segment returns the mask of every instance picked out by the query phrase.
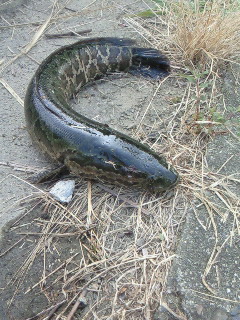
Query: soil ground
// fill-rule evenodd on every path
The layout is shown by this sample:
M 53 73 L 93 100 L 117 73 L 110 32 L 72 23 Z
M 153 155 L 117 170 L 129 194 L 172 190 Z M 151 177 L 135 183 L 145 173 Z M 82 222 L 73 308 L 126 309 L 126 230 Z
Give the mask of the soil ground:
M 1 229 L 0 282 L 1 297 L 0 306 L 0 320 L 8 319 L 25 320 L 44 310 L 55 301 L 63 301 L 66 297 L 66 292 L 61 292 L 61 287 L 57 280 L 60 273 L 54 273 L 51 282 L 52 288 L 46 288 L 43 273 L 48 274 L 63 264 L 66 274 L 81 263 L 84 253 L 79 251 L 80 240 L 87 245 L 88 241 L 84 228 L 80 230 L 74 227 L 52 245 L 51 241 L 45 244 L 47 254 L 47 262 L 39 255 L 29 269 L 21 269 L 38 243 L 43 223 L 49 219 L 47 205 L 26 204 L 26 199 L 33 199 L 39 190 L 26 179 L 30 174 L 53 165 L 33 144 L 26 130 L 22 102 L 24 98 L 27 86 L 39 63 L 53 51 L 59 47 L 77 41 L 70 38 L 47 39 L 43 36 L 26 55 L 22 55 L 1 72 L 1 97 L 0 138 L 1 152 L 0 159 L 1 185 L 0 196 Z M 214 274 L 209 274 L 211 284 L 217 291 L 218 300 L 205 296 L 205 300 L 194 293 L 191 289 L 207 292 L 200 282 L 204 266 L 211 254 L 212 231 L 208 234 L 199 227 L 199 219 L 204 225 L 209 222 L 205 212 L 199 214 L 198 219 L 180 202 L 165 212 L 172 217 L 181 230 L 184 215 L 189 214 L 177 252 L 179 259 L 175 261 L 169 278 L 165 301 L 171 306 L 170 312 L 165 303 L 145 315 L 141 311 L 145 300 L 139 302 L 133 313 L 127 314 L 126 319 L 146 319 L 239 320 L 239 261 L 239 240 L 234 240 L 219 257 L 219 267 Z M 97 82 L 80 93 L 73 106 L 79 111 L 128 134 L 132 135 L 156 91 L 157 83 L 125 75 L 118 75 Z M 68 32 L 72 30 L 79 31 L 90 29 L 89 37 L 116 36 L 134 38 L 140 43 L 145 43 L 138 34 L 125 24 L 124 16 L 130 12 L 138 12 L 146 9 L 146 4 L 141 1 L 132 2 L 128 0 L 115 2 L 109 1 L 73 1 L 58 4 L 62 15 L 72 15 L 69 19 L 61 18 L 51 25 L 46 33 Z M 20 1 L 12 6 L 0 4 L 1 22 L 1 38 L 0 57 L 3 65 L 23 49 L 50 14 L 52 3 L 43 1 Z M 183 92 L 175 82 L 175 78 L 170 78 L 163 85 L 160 92 L 158 92 L 144 121 L 146 131 L 149 136 L 159 130 L 166 130 L 169 117 L 175 111 L 173 106 L 169 108 L 169 99 L 182 96 Z M 220 168 L 230 156 L 234 159 L 222 168 L 229 174 L 239 173 L 239 146 L 235 139 L 222 137 L 213 141 L 208 148 L 208 160 L 213 170 Z M 117 231 L 117 249 L 123 251 L 132 244 L 133 235 L 127 224 L 134 209 L 129 206 L 119 208 L 117 217 L 111 216 Z M 230 88 L 235 80 L 227 74 L 223 89 L 229 104 L 237 110 L 239 101 L 239 92 L 234 91 L 228 98 Z M 82 319 L 98 300 L 98 289 L 92 287 L 88 296 L 88 309 L 75 313 L 75 319 Z M 233 222 L 229 218 L 227 229 L 223 221 L 219 219 L 220 230 L 219 243 L 224 243 Z M 103 310 L 97 315 L 93 313 L 84 319 L 106 319 L 109 314 L 109 305 L 103 303 Z M 114 295 L 110 276 L 108 286 L 101 288 L 108 295 Z M 101 194 L 105 188 L 95 184 L 93 191 L 94 196 Z M 82 195 L 87 189 L 87 181 L 79 180 L 82 187 L 78 193 Z M 17 93 L 20 102 L 7 91 L 6 83 Z M 125 191 L 124 198 L 139 199 L 139 194 L 132 196 L 131 191 Z M 171 310 L 183 311 L 187 318 L 178 318 Z M 125 319 L 124 308 L 129 309 L 122 298 L 123 311 L 116 319 Z M 87 274 L 81 281 L 85 283 L 91 280 L 92 274 Z M 155 126 L 156 114 L 162 121 Z M 221 279 L 217 285 L 215 281 L 220 273 Z M 225 146 L 222 153 L 217 152 L 223 145 Z M 110 248 L 115 248 L 108 238 Z M 120 294 L 124 297 L 124 285 Z M 146 133 L 142 133 L 141 139 L 144 140 Z M 173 241 L 176 250 L 177 239 Z M 35 285 L 40 281 L 40 286 Z

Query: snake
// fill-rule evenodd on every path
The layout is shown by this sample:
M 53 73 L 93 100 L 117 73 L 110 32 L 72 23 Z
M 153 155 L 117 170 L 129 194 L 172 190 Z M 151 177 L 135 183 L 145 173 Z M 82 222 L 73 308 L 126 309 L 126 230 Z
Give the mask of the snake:
M 27 129 L 33 141 L 37 143 L 42 151 L 58 162 L 67 167 L 70 172 L 76 175 L 83 175 L 87 178 L 109 183 L 118 184 L 152 192 L 159 192 L 169 189 L 177 183 L 179 176 L 173 167 L 168 164 L 163 156 L 156 153 L 151 148 L 135 139 L 110 127 L 109 125 L 95 121 L 75 111 L 71 106 L 71 99 L 85 86 L 113 72 L 123 72 L 158 80 L 170 73 L 170 64 L 168 58 L 156 49 L 136 46 L 135 40 L 111 37 L 80 40 L 70 45 L 64 46 L 50 54 L 39 66 L 28 86 L 25 97 L 24 106 Z

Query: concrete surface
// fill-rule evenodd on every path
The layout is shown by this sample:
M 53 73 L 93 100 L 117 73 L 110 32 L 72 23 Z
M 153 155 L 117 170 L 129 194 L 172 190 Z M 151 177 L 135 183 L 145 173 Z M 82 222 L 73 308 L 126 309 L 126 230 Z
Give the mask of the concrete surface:
M 28 167 L 29 169 L 49 167 L 50 162 L 37 148 L 33 147 L 32 142 L 26 130 L 23 107 L 16 100 L 0 82 L 1 97 L 0 138 L 1 152 L 0 157 L 2 186 L 0 193 L 1 199 L 0 208 L 1 216 L 0 227 L 13 218 L 19 215 L 19 211 L 7 210 L 10 202 L 16 202 L 29 192 L 29 187 L 27 184 L 23 186 L 21 181 L 17 179 L 22 176 L 21 171 L 15 170 L 18 166 L 23 167 Z M 120 23 L 119 15 L 123 14 L 128 7 L 129 1 L 120 1 L 116 9 L 110 2 L 98 1 L 91 7 L 91 1 L 85 0 L 79 6 L 79 1 L 71 1 L 69 8 L 81 12 L 81 8 L 84 8 L 90 5 L 87 16 L 84 12 L 78 16 L 71 18 L 71 22 L 64 20 L 57 25 L 58 31 L 53 24 L 48 32 L 54 33 L 59 32 L 64 32 L 75 29 L 79 31 L 88 29 L 92 29 L 90 37 L 103 36 L 123 36 L 135 37 L 134 32 Z M 29 42 L 39 26 L 33 25 L 30 23 L 38 21 L 40 25 L 46 20 L 50 13 L 48 1 L 41 1 L 37 2 L 27 2 L 13 8 L 11 7 L 5 10 L 2 14 L 3 18 L 1 22 L 2 27 L 8 23 L 16 24 L 20 25 L 26 23 L 28 24 L 14 28 L 5 28 L 1 29 L 0 38 L 1 43 L 0 52 L 0 60 L 3 60 L 0 68 L 24 47 Z M 39 63 L 51 52 L 63 45 L 75 42 L 77 38 L 72 38 L 54 39 L 48 40 L 43 36 L 38 42 L 28 55 L 23 55 L 1 73 L 0 77 L 5 80 L 23 101 L 25 95 L 26 89 L 29 82 Z M 107 121 L 113 118 L 122 117 L 122 124 L 126 118 L 123 113 L 131 110 L 133 104 L 131 100 L 124 98 L 125 106 L 126 110 L 120 110 L 118 106 L 112 109 L 113 103 L 107 107 L 107 100 L 103 101 L 106 116 L 102 121 Z M 139 99 L 145 99 L 144 93 L 148 92 L 146 87 L 136 100 L 135 105 L 139 107 Z M 85 106 L 89 109 L 89 101 L 86 95 L 82 108 Z M 139 0 L 138 5 L 139 10 L 145 6 Z M 65 9 L 63 14 L 71 14 L 74 12 Z M 90 97 L 96 95 L 96 92 L 90 92 Z M 133 94 L 134 90 L 130 88 L 129 94 Z M 131 119 L 127 119 L 127 123 L 131 123 Z M 99 101 L 102 100 L 100 95 Z
M 209 220 L 209 215 L 207 209 L 196 201 L 195 204 L 195 211 L 191 210 L 188 214 L 184 229 L 177 250 L 177 258 L 174 262 L 169 277 L 165 298 L 168 303 L 173 309 L 182 311 L 189 320 L 240 320 L 240 251 L 239 244 L 240 238 L 239 234 L 232 232 L 236 229 L 235 221 L 232 215 L 227 215 L 227 218 L 223 219 L 216 215 L 214 217 L 218 234 L 216 248 L 219 252 L 216 260 L 206 278 L 206 280 L 212 291 L 207 290 L 202 280 L 206 266 L 214 249 L 215 243 L 215 232 Z M 233 174 L 238 180 L 240 176 L 240 140 L 232 136 L 219 135 L 208 146 L 208 150 L 206 158 L 211 171 L 229 175 Z M 224 94 L 227 110 L 226 115 L 232 115 L 228 118 L 234 119 L 234 123 L 229 122 L 230 129 L 236 136 L 239 132 L 239 126 L 235 126 L 235 120 L 239 121 L 239 111 L 240 91 L 238 83 L 238 79 L 240 75 L 240 69 L 238 65 L 234 70 L 234 76 L 230 70 L 225 75 L 222 90 Z M 176 319 L 162 306 L 156 314 L 156 319 L 167 320 Z M 234 184 L 229 182 L 233 191 L 240 196 L 240 192 L 239 183 Z M 221 212 L 226 215 L 229 212 L 227 206 L 221 208 Z M 218 205 L 220 201 L 216 196 L 213 201 Z M 199 220 L 206 229 L 206 230 L 200 225 Z M 232 233 L 232 238 L 228 238 Z
M 240 265 L 239 238 L 235 237 L 231 244 L 227 243 L 220 252 L 217 262 L 207 277 L 208 282 L 215 291 L 217 298 L 209 297 L 212 295 L 202 283 L 202 275 L 214 244 L 213 230 L 210 226 L 206 231 L 199 225 L 199 220 L 207 225 L 209 221 L 205 210 L 196 203 L 198 219 L 193 212 L 189 212 L 184 230 L 177 251 L 178 258 L 174 263 L 169 278 L 167 291 L 164 298 L 173 310 L 181 311 L 190 320 L 240 320 L 239 304 L 230 300 L 240 301 Z M 1 219 L 0 226 L 8 231 L 8 222 L 27 210 L 15 205 L 32 191 L 32 187 L 19 180 L 27 175 L 20 169 L 28 168 L 30 172 L 38 168 L 49 167 L 50 163 L 33 145 L 26 131 L 24 117 L 23 108 L 9 92 L 0 83 L 1 89 L 0 144 L 1 148 L 0 161 L 0 187 L 0 209 Z M 40 25 L 49 15 L 49 1 L 24 1 L 14 2 L 14 7 L 10 7 L 3 3 L 2 19 L 0 25 L 15 24 L 29 24 L 13 28 L 2 28 L 0 34 L 0 60 L 4 59 L 3 64 L 22 49 L 29 41 L 37 30 L 36 25 L 30 23 L 40 21 Z M 121 36 L 138 37 L 130 28 L 126 28 L 121 19 L 124 10 L 130 8 L 140 10 L 146 7 L 141 1 L 132 4 L 129 0 L 120 0 L 115 8 L 111 1 L 95 1 L 87 13 L 81 14 L 68 20 L 64 20 L 56 26 L 52 25 L 48 33 L 65 32 L 72 28 L 78 30 L 92 29 L 91 36 Z M 23 99 L 29 81 L 36 69 L 39 62 L 55 49 L 65 44 L 76 41 L 75 39 L 61 39 L 47 40 L 43 37 L 27 55 L 22 56 L 4 70 L 0 76 L 10 85 L 19 96 Z M 112 121 L 117 129 L 119 125 L 124 129 L 128 130 L 131 124 L 138 124 L 135 115 L 142 111 L 142 106 L 146 104 L 146 96 L 155 89 L 148 86 L 141 86 L 137 84 L 134 88 L 128 87 L 123 92 L 119 92 L 109 109 L 102 111 L 103 121 Z M 20 291 L 15 304 L 9 312 L 6 307 L 6 303 L 11 297 L 14 291 L 10 291 L 2 295 L 0 307 L 0 320 L 15 319 L 20 320 L 32 316 L 43 309 L 47 302 L 46 298 L 42 296 L 26 295 Z M 212 168 L 217 169 L 233 154 L 233 159 L 222 169 L 229 174 L 239 172 L 239 142 L 228 136 L 217 137 L 210 145 L 207 159 Z M 17 269 L 31 247 L 31 242 L 26 251 L 15 248 L 6 258 L 0 258 L 1 280 L 1 288 Z M 89 89 L 88 95 L 81 93 L 83 112 L 88 109 L 89 99 L 97 99 L 98 103 L 93 115 L 97 117 L 102 108 L 109 104 L 108 97 L 112 90 L 120 91 L 114 84 L 109 84 L 104 94 L 108 98 L 95 97 L 96 91 L 94 87 Z M 233 89 L 234 78 L 227 74 L 224 89 L 228 103 L 236 110 L 239 106 L 239 87 L 236 82 Z M 231 217 L 225 223 L 216 217 L 216 221 L 219 231 L 219 246 L 224 242 L 231 229 L 233 222 Z M 164 320 L 177 319 L 162 306 L 155 314 L 153 319 Z M 90 0 L 79 1 L 75 0 L 68 4 L 69 9 L 80 11 L 84 7 L 91 4 Z M 2 250 L 11 243 L 19 240 L 19 236 L 6 235 L 2 244 Z M 34 282 L 34 276 L 41 272 L 40 268 L 31 270 L 28 281 L 30 287 Z M 66 257 L 69 249 L 74 243 L 63 244 L 62 254 Z M 123 84 L 128 85 L 128 79 L 123 79 Z M 65 15 L 74 11 L 64 10 Z M 33 215 L 42 215 L 37 210 Z M 136 102 L 131 99 L 134 93 Z M 199 295 L 196 291 L 204 293 Z M 124 104 L 124 109 L 119 111 Z M 26 218 L 25 223 L 30 223 Z M 117 108 L 111 109 L 118 104 Z

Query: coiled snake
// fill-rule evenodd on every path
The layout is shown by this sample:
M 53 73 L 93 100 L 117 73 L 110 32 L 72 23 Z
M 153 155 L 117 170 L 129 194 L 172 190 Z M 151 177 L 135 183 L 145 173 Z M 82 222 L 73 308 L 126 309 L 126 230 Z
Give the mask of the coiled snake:
M 145 190 L 154 191 L 165 190 L 177 183 L 178 176 L 175 172 L 166 162 L 164 158 L 155 153 L 151 149 L 126 135 L 115 130 L 106 125 L 94 121 L 76 112 L 70 107 L 69 100 L 86 84 L 102 77 L 108 72 L 121 71 L 153 78 L 157 79 L 168 74 L 170 68 L 168 59 L 155 49 L 135 47 L 133 40 L 117 38 L 95 38 L 77 42 L 72 45 L 63 47 L 53 53 L 42 62 L 29 84 L 25 99 L 25 113 L 28 130 L 32 138 L 39 144 L 43 151 L 47 152 L 51 157 L 64 164 L 75 174 L 83 173 L 88 177 L 131 186 L 135 186 Z

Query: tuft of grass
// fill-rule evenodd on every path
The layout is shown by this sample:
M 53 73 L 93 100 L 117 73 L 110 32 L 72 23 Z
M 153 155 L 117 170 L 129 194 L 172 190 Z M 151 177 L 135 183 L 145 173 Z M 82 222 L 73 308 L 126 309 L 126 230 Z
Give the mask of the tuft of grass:
M 218 1 L 220 0 L 204 1 L 197 0 L 191 1 L 182 0 L 176 1 L 170 0 L 166 2 L 154 1 L 154 9 L 149 8 L 147 11 L 152 13 L 149 17 L 155 17 L 155 21 L 150 23 L 139 19 L 127 19 L 137 32 L 144 36 L 145 39 L 156 47 L 166 51 L 177 64 L 193 67 L 197 65 L 203 69 L 216 67 L 224 61 L 239 59 L 240 49 L 240 4 L 238 0 L 229 1 L 231 0 Z M 164 14 L 155 14 L 164 11 Z
M 239 3 L 237 2 L 233 3 L 229 1 L 199 1 L 195 0 L 194 3 L 183 1 L 173 5 L 172 9 L 173 15 L 171 19 L 171 24 L 173 33 L 172 38 L 175 49 L 180 52 L 184 60 L 189 64 L 206 66 L 213 63 L 215 65 L 220 63 L 225 60 L 233 60 L 239 57 L 240 49 L 240 26 Z

